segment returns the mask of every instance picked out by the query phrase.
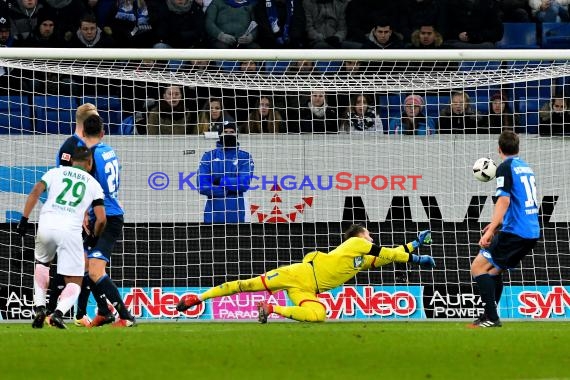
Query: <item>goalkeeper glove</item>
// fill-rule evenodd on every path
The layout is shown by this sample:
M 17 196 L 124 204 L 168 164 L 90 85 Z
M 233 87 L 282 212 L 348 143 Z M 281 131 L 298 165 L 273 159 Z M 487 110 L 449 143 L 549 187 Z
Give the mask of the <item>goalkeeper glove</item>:
M 20 221 L 16 227 L 16 232 L 22 237 L 24 237 L 26 235 L 28 224 L 28 218 L 22 216 L 20 220 Z
M 425 244 L 431 244 L 432 241 L 431 236 L 431 231 L 429 230 L 424 230 L 419 233 L 417 237 L 412 243 L 413 248 L 416 249 Z
M 428 255 L 418 255 L 412 254 L 412 262 L 419 264 L 421 269 L 428 269 L 433 268 L 436 266 L 433 257 L 432 257 Z

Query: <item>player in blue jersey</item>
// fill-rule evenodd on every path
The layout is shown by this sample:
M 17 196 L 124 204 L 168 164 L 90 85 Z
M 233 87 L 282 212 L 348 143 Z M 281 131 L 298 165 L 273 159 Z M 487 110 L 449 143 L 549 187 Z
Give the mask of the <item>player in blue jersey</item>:
M 118 194 L 120 182 L 120 169 L 118 157 L 114 150 L 109 146 L 101 142 L 104 134 L 102 119 L 97 115 L 91 115 L 85 120 L 83 133 L 85 145 L 93 151 L 93 167 L 90 174 L 101 184 L 105 195 L 104 204 L 107 217 L 107 224 L 101 236 L 97 240 L 90 236 L 88 246 L 92 248 L 88 251 L 89 277 L 91 281 L 91 290 L 96 298 L 100 300 L 107 298 L 118 312 L 120 319 L 113 326 L 120 327 L 130 327 L 135 325 L 135 320 L 126 307 L 116 286 L 106 272 L 106 266 L 110 259 L 113 248 L 117 240 L 121 237 L 123 225 L 123 209 L 118 199 Z M 97 316 L 92 320 L 92 326 L 100 326 L 114 322 L 115 318 L 106 307 L 99 307 Z
M 77 147 L 85 146 L 83 139 L 83 122 L 91 115 L 99 115 L 94 104 L 86 103 L 78 107 L 76 111 L 76 121 L 74 134 L 65 141 L 60 148 L 58 155 L 56 158 L 56 166 L 71 166 L 71 155 Z
M 56 166 L 71 166 L 71 157 L 76 148 L 84 146 L 83 137 L 83 122 L 91 115 L 98 115 L 96 106 L 90 103 L 85 103 L 78 107 L 76 111 L 75 133 L 64 141 L 58 152 L 56 159 Z M 82 284 L 81 292 L 78 299 L 78 306 L 76 310 L 76 316 L 74 322 L 76 326 L 90 326 L 91 322 L 85 311 L 87 303 L 90 293 L 88 277 L 87 271 Z M 47 304 L 48 323 L 49 325 L 49 315 L 55 309 L 59 297 L 65 285 L 63 275 L 55 274 L 53 279 L 50 283 L 50 296 L 48 306 Z M 86 263 L 86 272 L 88 269 Z
M 534 248 L 540 235 L 536 181 L 534 173 L 530 166 L 518 156 L 519 150 L 519 137 L 513 132 L 508 130 L 501 133 L 498 142 L 498 152 L 503 161 L 497 169 L 496 188 L 496 201 L 491 222 L 483 230 L 483 235 L 479 242 L 481 249 L 471 265 L 471 274 L 478 285 L 485 312 L 468 327 L 498 327 L 502 325 L 498 315 L 496 305 L 499 301 L 503 291 L 502 273 L 506 270 L 513 268 Z

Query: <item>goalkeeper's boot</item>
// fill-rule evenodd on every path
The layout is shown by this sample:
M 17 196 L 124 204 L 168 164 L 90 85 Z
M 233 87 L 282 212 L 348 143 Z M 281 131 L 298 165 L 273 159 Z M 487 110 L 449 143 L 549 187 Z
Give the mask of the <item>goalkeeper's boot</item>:
M 91 327 L 91 319 L 86 315 L 82 316 L 84 317 L 74 319 L 74 325 L 78 327 Z
M 115 322 L 115 316 L 109 313 L 110 314 L 97 314 L 91 323 L 91 327 L 98 327 Z
M 56 327 L 60 329 L 67 329 L 67 327 L 64 322 L 63 319 L 63 314 L 58 310 L 57 310 L 51 315 L 50 320 L 50 325 Z
M 466 327 L 473 328 L 487 328 L 502 327 L 502 323 L 498 318 L 496 321 L 492 321 L 487 319 L 483 319 L 485 320 L 476 321 Z
M 264 301 L 257 303 L 258 319 L 259 322 L 263 324 L 267 323 L 267 321 L 269 316 L 273 311 L 273 307 L 265 301 Z
M 35 328 L 43 328 L 44 322 L 46 318 L 46 308 L 43 306 L 38 306 L 36 310 L 36 314 L 34 319 L 32 323 L 32 327 Z
M 180 312 L 181 312 L 185 311 L 194 306 L 198 305 L 202 302 L 198 297 L 198 296 L 194 294 L 191 294 L 183 296 L 177 305 L 176 310 Z

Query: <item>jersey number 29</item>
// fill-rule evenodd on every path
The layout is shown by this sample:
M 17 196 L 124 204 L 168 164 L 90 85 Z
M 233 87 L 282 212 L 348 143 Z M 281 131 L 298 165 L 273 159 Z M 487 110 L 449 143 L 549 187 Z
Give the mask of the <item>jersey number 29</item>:
M 62 182 L 63 182 L 65 186 L 56 199 L 56 203 L 62 205 L 67 205 L 71 207 L 75 207 L 80 204 L 84 197 L 86 191 L 86 187 L 85 183 L 81 182 L 74 182 L 68 178 L 64 178 Z M 71 195 L 73 199 L 66 200 L 67 194 L 71 189 Z

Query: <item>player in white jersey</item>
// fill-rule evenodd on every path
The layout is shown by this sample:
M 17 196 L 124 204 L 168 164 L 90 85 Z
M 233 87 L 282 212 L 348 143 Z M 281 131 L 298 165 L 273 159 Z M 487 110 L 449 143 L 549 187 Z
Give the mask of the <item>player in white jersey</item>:
M 40 214 L 35 246 L 34 299 L 36 315 L 31 327 L 42 329 L 46 315 L 46 296 L 49 283 L 49 265 L 57 253 L 57 273 L 64 276 L 66 285 L 61 294 L 55 312 L 51 315 L 50 324 L 59 328 L 66 328 L 62 317 L 75 303 L 80 292 L 85 268 L 82 234 L 82 226 L 86 210 L 92 206 L 96 219 L 94 227 L 94 235 L 99 236 L 105 227 L 106 219 L 103 188 L 89 173 L 93 163 L 92 151 L 85 147 L 78 147 L 72 155 L 73 166 L 53 168 L 43 175 L 40 181 L 36 183 L 26 202 L 21 220 L 17 227 L 17 231 L 22 237 L 26 234 L 28 219 L 41 194 L 47 190 L 47 199 L 41 210 Z

